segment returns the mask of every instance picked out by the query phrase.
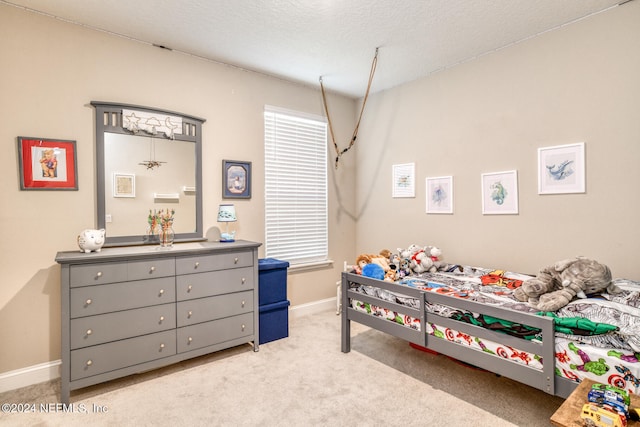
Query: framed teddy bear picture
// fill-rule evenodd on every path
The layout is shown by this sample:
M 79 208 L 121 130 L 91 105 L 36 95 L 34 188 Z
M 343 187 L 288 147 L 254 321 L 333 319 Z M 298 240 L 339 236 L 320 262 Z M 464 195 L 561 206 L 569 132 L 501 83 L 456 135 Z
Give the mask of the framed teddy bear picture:
M 78 190 L 76 155 L 76 141 L 67 140 L 38 138 L 18 136 L 19 167 L 20 173 L 20 190 Z

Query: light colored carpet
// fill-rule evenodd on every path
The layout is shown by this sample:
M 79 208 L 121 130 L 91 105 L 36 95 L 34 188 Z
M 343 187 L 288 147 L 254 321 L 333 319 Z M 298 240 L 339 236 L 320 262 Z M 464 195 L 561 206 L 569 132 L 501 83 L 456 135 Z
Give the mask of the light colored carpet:
M 412 348 L 406 342 L 352 322 L 352 351 L 346 354 L 340 352 L 340 317 L 330 311 L 290 320 L 289 337 L 262 345 L 256 354 L 249 344 L 161 369 L 72 392 L 71 400 L 77 413 L 44 413 L 39 406 L 58 402 L 59 380 L 0 394 L 0 403 L 35 403 L 36 411 L 32 413 L 10 414 L 0 413 L 0 424 L 22 426 L 99 426 L 104 425 L 133 426 L 375 426 L 392 425 L 409 426 L 550 426 L 549 418 L 564 401 L 519 383 L 459 364 L 443 356 L 429 354 Z M 104 408 L 107 412 L 97 412 L 94 408 Z

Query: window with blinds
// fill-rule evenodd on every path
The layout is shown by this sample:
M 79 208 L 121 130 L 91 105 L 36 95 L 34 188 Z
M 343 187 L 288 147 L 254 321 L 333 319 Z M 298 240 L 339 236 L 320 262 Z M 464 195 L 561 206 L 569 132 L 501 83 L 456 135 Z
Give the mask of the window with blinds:
M 322 262 L 328 260 L 327 165 L 327 125 L 324 117 L 305 114 L 266 105 L 264 114 L 265 126 L 265 251 L 266 257 L 286 260 L 292 265 Z

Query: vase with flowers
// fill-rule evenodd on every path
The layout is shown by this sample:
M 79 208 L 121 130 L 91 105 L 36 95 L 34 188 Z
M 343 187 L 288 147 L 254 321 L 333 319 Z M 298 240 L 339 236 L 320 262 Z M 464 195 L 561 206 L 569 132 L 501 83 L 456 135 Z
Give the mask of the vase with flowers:
M 172 210 L 167 209 L 165 210 L 160 210 L 157 214 L 157 222 L 159 225 L 159 234 L 158 234 L 160 246 L 163 247 L 170 247 L 173 245 L 175 234 L 173 229 L 173 225 L 175 210 L 171 209 Z
M 156 235 L 158 235 L 159 229 L 158 220 L 158 216 L 155 210 L 150 209 L 147 220 L 148 225 L 147 226 L 146 235 L 149 242 L 153 241 Z

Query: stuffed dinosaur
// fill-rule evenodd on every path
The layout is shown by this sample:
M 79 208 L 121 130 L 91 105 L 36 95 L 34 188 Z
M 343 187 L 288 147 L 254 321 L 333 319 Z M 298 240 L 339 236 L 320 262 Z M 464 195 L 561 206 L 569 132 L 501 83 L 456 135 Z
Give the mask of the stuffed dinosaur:
M 605 290 L 609 293 L 618 293 L 622 290 L 612 283 L 612 278 L 610 270 L 607 266 L 586 258 L 578 257 L 571 259 L 563 260 L 541 270 L 537 277 L 527 280 L 518 288 L 514 292 L 514 297 L 520 301 L 527 302 L 532 306 L 542 311 L 555 311 L 569 303 L 574 297 L 585 298 L 591 294 L 599 293 Z

